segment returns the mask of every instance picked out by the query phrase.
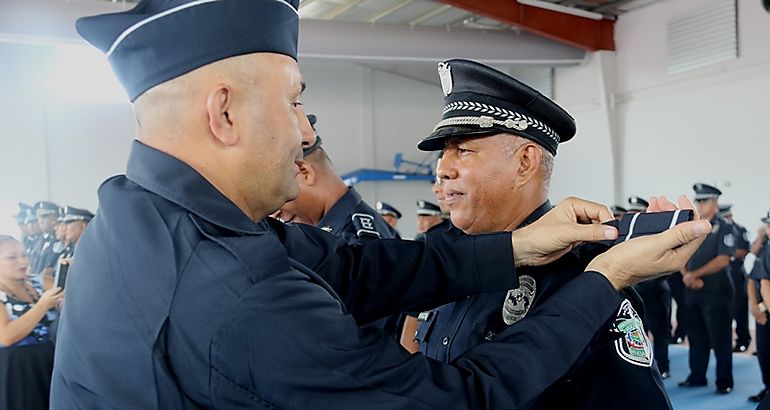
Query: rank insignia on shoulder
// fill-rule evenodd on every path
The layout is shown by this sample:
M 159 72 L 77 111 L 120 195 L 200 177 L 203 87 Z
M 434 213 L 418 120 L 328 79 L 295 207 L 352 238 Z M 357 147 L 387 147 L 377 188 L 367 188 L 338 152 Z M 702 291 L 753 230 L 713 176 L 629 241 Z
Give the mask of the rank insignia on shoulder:
M 634 365 L 645 367 L 651 367 L 653 358 L 651 343 L 644 329 L 641 319 L 629 300 L 625 299 L 621 304 L 619 311 L 615 320 L 612 324 L 612 332 L 624 334 L 614 342 L 617 354 L 625 361 Z
M 503 305 L 502 312 L 503 320 L 506 325 L 512 325 L 526 316 L 533 303 L 536 292 L 536 283 L 533 277 L 526 275 L 519 276 L 519 287 L 508 291 Z
M 323 226 L 325 227 L 321 227 L 320 229 L 326 232 L 327 232 L 331 233 L 333 230 L 334 229 L 330 226 Z
M 381 237 L 379 233 L 376 229 L 374 225 L 374 217 L 367 214 L 357 213 L 352 215 L 352 221 L 356 230 L 356 234 L 358 237 L 367 236 L 379 238 Z

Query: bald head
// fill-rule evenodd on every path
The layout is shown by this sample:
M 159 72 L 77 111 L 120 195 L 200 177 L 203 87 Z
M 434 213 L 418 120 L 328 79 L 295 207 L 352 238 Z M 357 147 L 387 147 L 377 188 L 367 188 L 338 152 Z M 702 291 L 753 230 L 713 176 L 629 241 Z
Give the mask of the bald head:
M 256 53 L 226 59 L 204 66 L 184 75 L 152 88 L 136 100 L 135 105 L 139 138 L 144 143 L 176 157 L 191 166 L 254 220 L 258 220 L 279 208 L 283 203 L 297 196 L 298 189 L 294 178 L 298 171 L 295 162 L 301 158 L 301 144 L 303 136 L 313 134 L 299 100 L 302 89 L 302 80 L 295 60 L 282 54 Z

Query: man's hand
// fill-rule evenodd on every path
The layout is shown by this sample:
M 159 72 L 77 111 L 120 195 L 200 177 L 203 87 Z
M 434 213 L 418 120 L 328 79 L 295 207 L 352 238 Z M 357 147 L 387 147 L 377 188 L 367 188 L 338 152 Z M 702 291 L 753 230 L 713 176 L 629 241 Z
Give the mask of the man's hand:
M 707 221 L 701 220 L 696 210 L 694 220 L 677 225 L 668 230 L 658 234 L 633 239 L 615 246 L 603 254 L 596 257 L 585 270 L 595 271 L 605 275 L 615 289 L 619 290 L 634 284 L 661 276 L 665 274 L 683 269 L 685 264 L 695 252 L 711 230 L 711 224 Z M 653 197 L 650 201 L 649 211 L 671 211 L 677 208 L 664 197 Z M 693 205 L 684 195 L 679 198 L 679 208 L 695 210 Z
M 691 272 L 686 271 L 682 273 L 683 277 L 682 278 L 683 284 L 687 287 L 694 290 L 701 289 L 704 285 L 703 280 Z
M 767 314 L 761 311 L 758 304 L 754 303 L 756 304 L 750 304 L 750 311 L 751 315 L 755 318 L 756 322 L 760 324 L 761 325 L 765 325 L 767 322 Z
M 607 206 L 577 198 L 571 197 L 564 200 L 538 220 L 530 225 L 512 232 L 512 239 L 516 266 L 539 266 L 553 261 L 570 251 L 575 244 L 588 241 L 613 240 L 617 238 L 618 234 L 617 230 L 613 227 L 601 225 L 601 222 L 612 220 L 613 216 Z

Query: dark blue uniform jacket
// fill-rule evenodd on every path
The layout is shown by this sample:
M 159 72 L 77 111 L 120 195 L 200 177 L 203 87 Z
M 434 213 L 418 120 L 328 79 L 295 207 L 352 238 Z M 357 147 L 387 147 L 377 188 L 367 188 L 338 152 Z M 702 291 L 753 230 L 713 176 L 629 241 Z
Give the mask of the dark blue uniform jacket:
M 548 389 L 536 401 L 518 407 L 540 409 L 666 409 L 671 407 L 658 370 L 653 364 L 652 347 L 642 325 L 643 303 L 634 290 L 629 289 L 623 292 L 625 299 L 621 306 L 605 324 L 568 374 Z M 530 309 L 553 301 L 559 289 L 581 275 L 589 262 L 607 248 L 599 245 L 583 245 L 575 249 L 553 263 L 538 268 L 520 268 L 520 282 L 530 283 L 514 293 L 495 292 L 472 296 L 420 314 L 421 323 L 416 335 L 422 352 L 428 357 L 450 363 L 462 360 L 467 352 L 477 346 L 484 346 L 496 341 L 503 332 L 514 330 L 532 320 Z M 517 299 L 518 311 L 525 313 L 522 320 L 509 324 L 504 319 L 503 306 L 507 298 Z M 546 202 L 524 221 L 523 226 L 535 221 L 551 208 L 550 202 Z M 545 355 L 538 357 L 540 367 L 556 366 L 562 357 Z M 571 331 L 580 332 L 581 323 L 558 318 L 553 320 L 561 320 L 560 325 Z M 594 295 L 593 290 L 587 290 L 580 296 L 590 300 Z M 570 344 L 570 340 L 548 341 L 566 347 Z M 517 408 L 512 404 L 504 404 L 499 408 Z M 461 231 L 452 229 L 453 234 L 461 236 Z M 428 234 L 428 244 L 436 236 Z
M 99 190 L 100 210 L 78 243 L 78 255 L 70 270 L 56 354 L 51 396 L 54 409 L 129 408 L 133 409 L 248 408 L 302 409 L 467 409 L 500 408 L 529 401 L 566 372 L 601 325 L 618 309 L 621 299 L 602 275 L 589 272 L 536 312 L 513 332 L 502 332 L 495 343 L 487 343 L 450 365 L 409 354 L 381 331 L 357 326 L 399 311 L 437 305 L 474 293 L 517 287 L 509 234 L 439 239 L 426 243 L 382 239 L 357 248 L 316 228 L 287 225 L 269 219 L 255 223 L 187 164 L 137 141 L 133 144 L 126 175 L 107 180 Z M 575 326 L 567 330 L 558 324 L 566 320 Z M 554 357 L 544 369 L 542 357 Z M 592 298 L 580 296 L 592 288 Z

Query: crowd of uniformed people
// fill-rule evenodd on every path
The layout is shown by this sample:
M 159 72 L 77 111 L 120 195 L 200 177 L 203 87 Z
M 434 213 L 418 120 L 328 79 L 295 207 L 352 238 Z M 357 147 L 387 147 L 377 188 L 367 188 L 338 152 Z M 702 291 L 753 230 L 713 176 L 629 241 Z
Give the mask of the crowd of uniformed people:
M 748 400 L 762 402 L 770 385 L 770 344 L 764 295 L 770 296 L 769 212 L 754 238 L 732 218 L 731 206 L 719 203 L 720 189 L 696 182 L 692 198 L 630 197 L 626 205 L 611 207 L 570 197 L 554 207 L 548 194 L 558 146 L 574 137 L 577 128 L 571 115 L 538 91 L 484 64 L 459 58 L 438 63 L 443 114 L 427 137 L 414 136 L 420 150 L 437 152 L 433 198 L 416 200 L 417 238 L 402 239 L 397 229 L 402 212 L 384 201 L 369 206 L 353 187 L 345 185 L 333 166 L 334 152 L 327 152 L 316 129 L 318 117 L 306 113 L 298 100 L 304 87 L 296 63 L 298 1 L 148 1 L 127 12 L 80 19 L 79 34 L 106 53 L 134 106 L 139 126 L 125 174 L 108 180 L 100 187 L 98 213 L 45 201 L 18 205 L 18 236 L 0 235 L 0 394 L 2 409 L 182 408 L 381 409 L 459 408 L 515 409 L 671 409 L 663 379 L 670 377 L 668 344 L 688 343 L 690 373 L 681 375 L 681 388 L 707 386 L 709 351 L 716 353 L 715 392 L 725 395 L 733 390 L 732 353 L 750 354 L 749 314 L 756 320 L 756 354 L 766 388 Z M 658 228 L 644 216 L 656 214 L 672 221 Z M 193 47 L 186 43 L 193 30 L 206 32 Z M 757 256 L 748 274 L 744 261 L 749 252 Z M 691 221 L 676 219 L 692 209 Z

